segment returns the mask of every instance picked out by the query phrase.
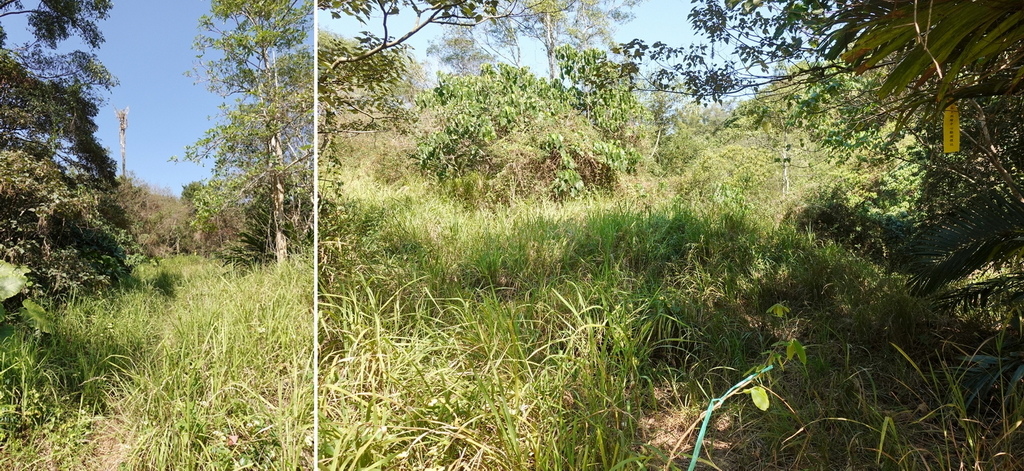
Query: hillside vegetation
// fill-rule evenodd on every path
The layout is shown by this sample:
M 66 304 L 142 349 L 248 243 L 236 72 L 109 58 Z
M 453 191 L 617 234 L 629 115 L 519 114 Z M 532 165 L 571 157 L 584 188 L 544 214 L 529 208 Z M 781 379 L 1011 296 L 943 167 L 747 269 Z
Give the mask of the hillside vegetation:
M 805 171 L 783 196 L 780 166 L 744 167 L 758 151 L 754 146 L 710 147 L 672 173 L 645 171 L 627 177 L 613 190 L 558 203 L 541 195 L 501 205 L 464 197 L 466 193 L 420 173 L 401 156 L 411 154 L 405 139 L 377 137 L 345 140 L 322 162 L 321 275 L 321 465 L 328 469 L 677 469 L 688 465 L 702 411 L 754 368 L 787 353 L 787 342 L 796 339 L 806 348 L 806 363 L 792 359 L 756 381 L 769 392 L 771 407 L 762 412 L 742 393 L 715 412 L 701 458 L 708 469 L 951 469 L 969 462 L 992 470 L 1021 466 L 1015 423 L 1020 416 L 1018 395 L 987 413 L 968 407 L 958 367 L 989 332 L 990 316 L 948 316 L 908 292 L 907 276 L 889 270 L 849 240 L 835 242 L 807 228 L 808 203 L 842 184 L 856 166 L 841 166 L 817 176 Z
M 675 46 L 653 21 L 642 37 L 618 44 L 598 40 L 630 17 L 634 2 L 401 2 L 378 6 L 332 1 L 317 4 L 323 12 L 367 25 L 350 38 L 321 33 L 318 54 L 320 209 L 320 464 L 326 469 L 468 470 L 777 469 L 1024 469 L 1023 408 L 1024 195 L 1017 180 L 1024 170 L 1021 90 L 1024 31 L 1020 9 L 1001 2 L 933 2 L 779 0 L 694 2 L 685 20 L 697 37 Z M 443 31 L 427 51 L 445 71 L 429 84 L 405 39 L 430 23 Z M 547 68 L 519 68 L 534 46 L 545 53 Z M 421 20 L 406 33 L 393 17 L 400 10 Z

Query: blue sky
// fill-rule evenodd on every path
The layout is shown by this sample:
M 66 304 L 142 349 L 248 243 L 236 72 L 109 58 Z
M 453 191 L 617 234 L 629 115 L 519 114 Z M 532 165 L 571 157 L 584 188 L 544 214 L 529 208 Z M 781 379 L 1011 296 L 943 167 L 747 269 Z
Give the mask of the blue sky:
M 127 1 L 114 3 L 107 19 L 98 24 L 106 40 L 96 52 L 102 63 L 118 78 L 120 85 L 111 90 L 96 119 L 99 129 L 97 135 L 102 144 L 109 149 L 120 170 L 119 126 L 114 108 L 130 107 L 126 137 L 127 168 L 130 173 L 158 188 L 165 188 L 179 196 L 183 185 L 209 177 L 211 169 L 191 162 L 168 162 L 171 156 L 183 156 L 185 147 L 197 141 L 214 122 L 207 119 L 216 116 L 223 99 L 185 75 L 198 61 L 192 44 L 197 32 L 198 19 L 210 10 L 209 0 L 182 0 L 175 2 Z M 14 46 L 29 36 L 27 31 L 5 21 L 9 35 L 9 46 Z M 61 52 L 82 49 L 78 41 L 69 41 L 59 47 Z
M 661 41 L 673 46 L 681 46 L 693 43 L 694 37 L 691 26 L 686 18 L 692 7 L 692 0 L 649 0 L 631 10 L 636 16 L 631 22 L 617 26 L 614 36 L 616 41 L 625 42 L 638 38 L 650 43 Z M 319 13 L 318 18 L 320 29 L 350 37 L 361 31 L 366 30 L 380 34 L 379 24 L 371 22 L 364 26 L 353 20 L 345 18 L 333 21 L 328 13 Z M 408 41 L 413 48 L 413 56 L 428 63 L 431 70 L 437 70 L 436 62 L 426 56 L 426 51 L 431 41 L 439 37 L 443 28 L 437 25 L 429 25 Z M 546 75 L 547 64 L 543 49 L 539 43 L 525 44 L 522 57 L 524 64 L 536 73 Z M 392 35 L 401 35 L 412 26 L 414 19 L 410 18 L 397 17 L 395 22 L 389 25 Z

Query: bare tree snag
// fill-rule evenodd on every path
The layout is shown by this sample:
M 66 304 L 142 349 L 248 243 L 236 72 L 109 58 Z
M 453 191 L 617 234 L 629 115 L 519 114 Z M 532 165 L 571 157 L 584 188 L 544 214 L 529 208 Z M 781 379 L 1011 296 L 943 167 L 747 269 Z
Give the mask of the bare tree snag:
M 121 175 L 126 178 L 126 130 L 128 126 L 128 117 L 129 107 L 119 110 L 115 108 L 115 112 L 119 122 L 119 140 L 121 151 Z

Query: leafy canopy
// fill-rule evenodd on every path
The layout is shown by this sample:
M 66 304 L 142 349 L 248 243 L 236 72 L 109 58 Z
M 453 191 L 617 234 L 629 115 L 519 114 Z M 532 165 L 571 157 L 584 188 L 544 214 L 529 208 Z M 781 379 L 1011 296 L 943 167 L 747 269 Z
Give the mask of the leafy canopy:
M 117 83 L 91 51 L 54 52 L 60 42 L 78 36 L 87 49 L 94 49 L 104 41 L 97 24 L 106 17 L 112 3 L 102 0 L 53 0 L 32 3 L 17 1 L 0 2 L 0 170 L 0 250 L 0 259 L 32 268 L 33 290 L 52 295 L 65 295 L 80 289 L 97 289 L 128 273 L 128 248 L 132 243 L 123 230 L 125 222 L 111 192 L 117 185 L 114 162 L 97 140 L 95 118 L 103 101 L 101 92 Z M 21 44 L 11 44 L 7 32 L 23 18 L 32 38 Z
M 214 0 L 211 5 L 211 13 L 200 18 L 199 27 L 205 32 L 197 36 L 194 47 L 205 60 L 197 69 L 213 92 L 234 100 L 221 105 L 221 119 L 203 138 L 186 150 L 185 158 L 197 162 L 210 159 L 214 162 L 213 177 L 195 196 L 200 221 L 214 217 L 227 205 L 240 205 L 254 209 L 263 227 L 253 228 L 255 233 L 267 234 L 265 248 L 275 251 L 279 260 L 286 256 L 288 228 L 309 228 L 302 212 L 308 213 L 311 187 L 312 125 L 312 51 L 308 40 L 311 3 L 303 0 L 270 0 L 253 3 L 239 0 Z
M 875 92 L 882 98 L 907 91 L 913 95 L 902 103 L 908 111 L 937 102 L 940 106 L 959 98 L 1019 93 L 1024 37 L 1024 16 L 1017 1 L 966 2 L 954 0 L 915 1 L 903 0 L 705 0 L 687 16 L 697 32 L 709 38 L 709 43 L 687 47 L 674 47 L 660 42 L 650 45 L 637 39 L 618 48 L 630 58 L 675 62 L 653 73 L 652 82 L 657 88 L 681 90 L 701 98 L 719 99 L 726 95 L 772 83 L 797 79 L 813 82 L 824 76 L 850 72 L 861 74 L 874 69 L 886 69 L 888 76 Z M 775 70 L 778 65 L 799 67 L 779 72 Z
M 402 44 L 429 24 L 472 26 L 494 18 L 504 16 L 509 13 L 499 11 L 499 0 L 381 0 L 369 2 L 361 0 L 318 0 L 317 5 L 319 10 L 329 12 L 334 19 L 344 16 L 351 17 L 366 25 L 371 18 L 377 18 L 381 31 L 361 31 L 355 38 L 359 45 L 359 49 L 349 54 L 336 56 L 331 59 L 330 67 L 334 68 L 343 63 L 356 62 Z M 397 15 L 411 12 L 415 17 L 415 22 L 409 29 L 397 31 L 400 36 L 396 36 L 393 21 Z
M 321 31 L 318 37 L 317 67 L 319 75 L 318 104 L 321 121 L 320 132 L 329 135 L 339 132 L 356 132 L 378 130 L 383 126 L 408 117 L 407 109 L 400 93 L 413 61 L 407 54 L 404 46 L 397 46 L 361 60 L 332 67 L 333 58 L 358 54 L 359 46 L 356 41 Z

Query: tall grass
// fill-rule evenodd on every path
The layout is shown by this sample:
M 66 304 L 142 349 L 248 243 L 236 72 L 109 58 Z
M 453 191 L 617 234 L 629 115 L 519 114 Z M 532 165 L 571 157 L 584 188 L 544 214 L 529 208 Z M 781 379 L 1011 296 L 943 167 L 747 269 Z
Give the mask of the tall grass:
M 0 355 L 5 407 L 12 420 L 0 459 L 4 469 L 39 469 L 45 467 L 77 469 L 292 469 L 309 468 L 312 430 L 312 347 L 309 263 L 300 261 L 243 272 L 200 258 L 177 257 L 137 269 L 134 276 L 112 292 L 80 297 L 54 312 L 53 334 L 21 332 L 3 341 Z
M 431 184 L 408 176 L 391 184 L 380 184 L 359 171 L 340 169 L 333 174 L 345 187 L 323 197 L 330 203 L 321 218 L 321 467 L 328 469 L 676 469 L 687 466 L 695 437 L 690 432 L 710 399 L 720 395 L 773 352 L 786 354 L 775 344 L 797 338 L 808 348 L 808 365 L 790 365 L 762 380 L 774 404 L 764 413 L 739 395 L 718 411 L 704 447 L 705 469 L 972 469 L 1019 463 L 1015 406 L 998 422 L 972 414 L 956 396 L 956 354 L 935 347 L 956 338 L 958 321 L 931 311 L 926 302 L 908 295 L 904 278 L 778 218 L 778 210 L 731 196 L 694 201 L 663 193 L 630 192 L 561 203 L 527 199 L 506 207 L 471 207 Z M 791 309 L 784 316 L 765 312 L 777 302 Z

